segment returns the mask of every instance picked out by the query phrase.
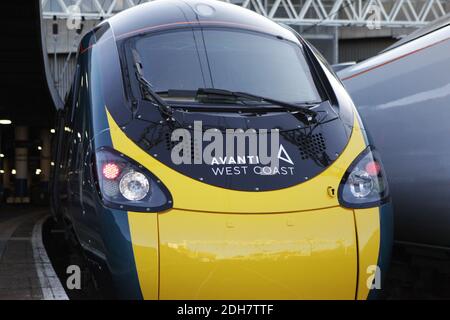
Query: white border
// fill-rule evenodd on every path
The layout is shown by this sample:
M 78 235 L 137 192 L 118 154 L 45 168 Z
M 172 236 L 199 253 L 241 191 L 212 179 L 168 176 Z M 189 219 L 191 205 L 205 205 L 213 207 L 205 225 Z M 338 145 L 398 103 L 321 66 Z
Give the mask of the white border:
M 42 224 L 49 218 L 49 214 L 40 219 L 35 225 L 32 232 L 32 236 L 31 240 L 36 271 L 39 279 L 44 300 L 69 300 L 69 299 L 58 277 L 55 272 L 44 246 L 42 238 Z

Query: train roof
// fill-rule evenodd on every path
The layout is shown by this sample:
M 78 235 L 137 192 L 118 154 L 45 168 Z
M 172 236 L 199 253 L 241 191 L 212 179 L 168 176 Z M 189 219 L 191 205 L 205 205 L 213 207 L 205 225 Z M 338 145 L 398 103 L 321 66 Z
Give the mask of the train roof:
M 353 79 L 362 75 L 370 76 L 375 69 L 383 68 L 386 72 L 390 72 L 390 65 L 401 59 L 420 52 L 429 53 L 429 49 L 440 45 L 450 41 L 450 19 L 448 16 L 447 19 L 442 19 L 431 25 L 418 30 L 416 34 L 406 38 L 404 40 L 372 57 L 353 65 L 338 71 L 338 75 L 344 82 L 348 80 Z
M 232 4 L 214 0 L 159 0 L 148 2 L 124 11 L 114 16 L 107 20 L 113 30 L 117 40 L 152 31 L 172 29 L 183 26 L 226 26 L 244 29 L 248 29 L 281 36 L 289 40 L 297 41 L 295 35 L 290 31 L 278 24 L 250 10 Z
M 435 31 L 442 28 L 447 26 L 450 25 L 450 14 L 447 14 L 439 19 L 419 29 L 404 37 L 400 40 L 395 43 L 384 50 L 381 52 L 385 52 L 405 44 Z

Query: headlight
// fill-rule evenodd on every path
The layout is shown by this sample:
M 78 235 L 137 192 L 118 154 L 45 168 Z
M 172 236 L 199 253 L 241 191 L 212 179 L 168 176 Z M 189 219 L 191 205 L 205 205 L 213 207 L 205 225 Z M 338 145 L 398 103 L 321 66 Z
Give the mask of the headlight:
M 172 207 L 172 199 L 170 193 L 160 180 L 142 166 L 124 155 L 110 148 L 101 148 L 95 152 L 96 181 L 98 188 L 99 194 L 105 204 L 110 207 L 133 211 L 158 212 Z
M 352 208 L 364 208 L 377 206 L 387 201 L 389 197 L 388 185 L 382 164 L 376 152 L 371 147 L 367 147 L 352 164 L 346 172 L 341 182 L 339 189 L 339 200 L 342 206 Z
M 348 183 L 350 187 L 350 190 L 354 197 L 359 198 L 364 198 L 368 196 L 372 192 L 374 184 L 371 176 L 367 172 L 362 170 L 351 172 L 348 179 Z
M 149 182 L 147 178 L 142 173 L 131 171 L 121 177 L 119 185 L 119 189 L 123 197 L 131 201 L 137 201 L 141 200 L 146 197 L 149 193 Z

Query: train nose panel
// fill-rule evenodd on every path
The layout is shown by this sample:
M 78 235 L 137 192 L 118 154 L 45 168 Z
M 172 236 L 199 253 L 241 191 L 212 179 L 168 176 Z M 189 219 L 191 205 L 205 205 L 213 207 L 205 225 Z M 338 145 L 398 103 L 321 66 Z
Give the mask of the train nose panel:
M 273 214 L 223 214 L 172 210 L 159 215 L 160 283 L 160 299 L 354 299 L 355 295 L 357 274 L 357 248 L 355 234 L 354 217 L 352 211 L 337 207 L 328 209 L 304 212 Z

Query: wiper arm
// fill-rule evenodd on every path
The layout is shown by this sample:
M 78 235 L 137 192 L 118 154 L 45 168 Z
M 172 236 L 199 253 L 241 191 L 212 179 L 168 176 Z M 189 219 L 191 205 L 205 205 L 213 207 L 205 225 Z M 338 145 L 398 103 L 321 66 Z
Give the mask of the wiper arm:
M 290 111 L 297 111 L 304 115 L 306 120 L 309 122 L 314 122 L 319 114 L 315 111 L 303 106 L 299 106 L 295 104 L 264 97 L 243 92 L 235 92 L 227 90 L 210 88 L 199 88 L 197 91 L 197 99 L 207 98 L 208 99 L 227 99 L 242 100 L 242 99 L 254 101 L 259 102 L 264 102 L 280 106 L 289 110 Z
M 143 96 L 146 100 L 153 101 L 156 105 L 162 115 L 167 117 L 172 118 L 173 114 L 172 108 L 153 90 L 150 82 L 144 76 L 142 71 L 143 67 L 137 52 L 133 50 L 133 54 L 135 65 L 136 72 L 135 70 L 136 77 L 140 85 L 143 92 Z
M 146 99 L 155 102 L 161 113 L 166 116 L 171 117 L 173 116 L 172 108 L 162 99 L 160 97 L 157 93 L 154 92 L 148 80 L 138 72 L 136 72 L 137 79 L 140 84 L 143 91 L 145 92 L 144 97 Z

